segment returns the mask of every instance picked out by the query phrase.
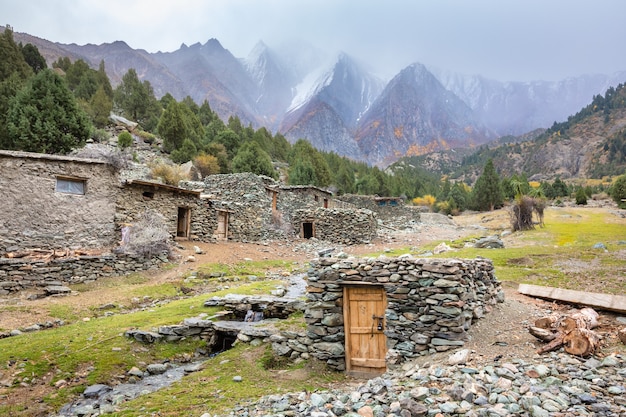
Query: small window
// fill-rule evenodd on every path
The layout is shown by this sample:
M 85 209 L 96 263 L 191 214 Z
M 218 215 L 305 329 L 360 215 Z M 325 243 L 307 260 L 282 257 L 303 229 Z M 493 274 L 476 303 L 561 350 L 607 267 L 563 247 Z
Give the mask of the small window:
M 57 192 L 64 193 L 80 195 L 85 195 L 85 190 L 86 180 L 79 179 L 61 178 L 56 178 L 56 187 L 55 189 Z

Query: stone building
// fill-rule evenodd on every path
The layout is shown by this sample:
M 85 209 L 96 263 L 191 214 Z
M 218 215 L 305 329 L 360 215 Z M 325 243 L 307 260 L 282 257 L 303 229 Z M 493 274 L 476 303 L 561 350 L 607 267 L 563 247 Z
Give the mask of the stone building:
M 209 175 L 202 182 L 188 182 L 181 185 L 186 188 L 193 189 L 203 187 L 202 197 L 210 200 L 218 215 L 218 228 L 225 231 L 221 236 L 228 239 L 243 241 L 256 241 L 268 239 L 316 238 L 338 243 L 352 244 L 369 241 L 376 236 L 377 226 L 374 213 L 368 210 L 359 210 L 350 204 L 334 200 L 332 193 L 314 186 L 284 186 L 271 178 L 248 173 Z
M 0 195 L 2 195 L 2 209 L 0 213 L 0 253 L 29 248 L 92 248 L 110 246 L 119 239 L 115 229 L 115 203 L 119 190 L 118 174 L 112 166 L 105 161 L 64 156 L 0 150 Z
M 173 238 L 186 238 L 207 241 L 212 239 L 218 228 L 216 213 L 209 201 L 200 200 L 200 192 L 141 180 L 130 180 L 121 185 L 118 172 L 112 165 L 103 160 L 13 151 L 0 150 L 0 192 L 3 197 L 2 210 L 0 214 L 0 253 L 36 248 L 58 249 L 110 248 L 118 245 L 121 239 L 121 228 L 136 221 L 146 210 L 152 209 L 163 215 Z
M 304 315 L 307 325 L 306 342 L 308 354 L 326 362 L 329 367 L 350 373 L 356 376 L 379 374 L 412 358 L 432 353 L 447 351 L 463 345 L 468 338 L 467 332 L 474 321 L 480 319 L 498 303 L 504 301 L 504 293 L 494 273 L 493 263 L 487 259 L 439 259 L 417 258 L 408 255 L 395 258 L 320 258 L 312 262 L 308 273 L 307 306 Z
M 178 238 L 205 241 L 212 240 L 217 229 L 218 220 L 215 211 L 208 200 L 200 198 L 201 191 L 191 190 L 149 181 L 139 180 L 128 180 L 124 183 L 117 200 L 116 217 L 117 226 L 131 225 L 141 217 L 144 212 L 151 210 L 155 211 L 164 217 L 170 233 L 173 238 Z

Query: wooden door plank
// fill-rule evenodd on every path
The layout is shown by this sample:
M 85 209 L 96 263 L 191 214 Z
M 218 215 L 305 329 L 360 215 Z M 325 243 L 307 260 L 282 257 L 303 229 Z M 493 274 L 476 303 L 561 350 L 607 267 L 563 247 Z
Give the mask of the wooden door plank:
M 626 296 L 578 291 L 549 287 L 526 284 L 520 284 L 517 291 L 523 294 L 543 298 L 568 302 L 622 313 L 626 313 Z
M 386 367 L 386 361 L 383 359 L 361 358 L 352 358 L 351 361 L 353 365 L 357 366 L 366 367 L 381 368 Z

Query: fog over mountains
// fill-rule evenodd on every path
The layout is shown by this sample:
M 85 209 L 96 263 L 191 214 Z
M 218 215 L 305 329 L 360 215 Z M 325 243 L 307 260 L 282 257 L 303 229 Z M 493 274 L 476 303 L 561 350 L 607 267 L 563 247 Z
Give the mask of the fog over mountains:
M 199 105 L 205 100 L 225 120 L 236 114 L 245 125 L 265 126 L 274 132 L 280 132 L 293 142 L 300 138 L 307 138 L 316 148 L 384 167 L 404 156 L 417 155 L 436 150 L 480 145 L 504 135 L 517 135 L 564 120 L 591 102 L 592 97 L 626 80 L 626 71 L 608 75 L 584 75 L 555 82 L 503 82 L 430 68 L 421 63 L 410 64 L 390 80 L 382 80 L 346 53 L 330 56 L 307 45 L 293 44 L 273 49 L 260 41 L 246 58 L 236 58 L 215 39 L 189 46 L 183 44 L 177 51 L 152 53 L 132 49 L 122 41 L 98 45 L 83 45 L 54 43 L 24 34 L 14 33 L 15 41 L 35 44 L 50 64 L 60 56 L 69 56 L 72 60 L 82 58 L 95 68 L 104 59 L 107 73 L 115 87 L 129 68 L 134 68 L 141 79 L 151 83 L 158 98 L 169 92 L 178 100 L 190 95 Z

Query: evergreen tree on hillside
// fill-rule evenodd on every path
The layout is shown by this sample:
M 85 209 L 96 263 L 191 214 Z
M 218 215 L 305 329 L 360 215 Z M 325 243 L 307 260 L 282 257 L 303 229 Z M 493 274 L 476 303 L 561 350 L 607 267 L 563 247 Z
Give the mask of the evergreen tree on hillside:
M 482 174 L 477 180 L 472 191 L 472 197 L 475 208 L 480 211 L 491 211 L 503 204 L 504 198 L 502 189 L 500 179 L 494 167 L 493 160 L 489 159 L 485 166 Z
M 156 129 L 161 113 L 161 107 L 155 97 L 153 89 L 151 85 L 148 81 L 140 81 L 135 70 L 131 67 L 122 78 L 122 81 L 114 91 L 114 105 L 121 110 L 124 116 L 139 123 L 145 130 L 150 131 Z
M 21 49 L 22 54 L 27 64 L 30 66 L 34 73 L 37 73 L 42 70 L 48 68 L 44 57 L 40 53 L 37 47 L 29 43 L 24 46 Z
M 187 137 L 187 131 L 181 106 L 175 101 L 171 101 L 160 117 L 157 129 L 163 140 L 163 150 L 169 153 L 181 147 L 185 138 Z
M 46 69 L 41 71 L 35 76 L 28 83 L 11 102 L 7 117 L 8 137 L 4 145 L 9 149 L 46 153 L 66 153 L 76 147 L 83 145 L 90 134 L 92 126 L 87 116 L 79 107 L 74 97 L 67 87 L 65 81 L 51 70 Z
M 330 185 L 331 181 L 331 176 L 328 164 L 320 152 L 316 149 L 307 141 L 303 139 L 299 139 L 292 147 L 288 160 L 292 168 L 298 163 L 303 163 L 306 167 L 308 162 L 313 168 L 315 176 L 314 177 L 314 181 L 310 184 L 315 186 L 324 187 Z M 290 168 L 289 176 L 291 185 L 292 172 Z
M 619 177 L 613 184 L 610 189 L 609 193 L 613 199 L 618 205 L 621 208 L 626 209 L 626 174 Z
M 15 42 L 13 36 L 13 32 L 8 26 L 0 37 L 0 82 L 6 80 L 14 73 L 17 75 L 18 79 L 25 80 L 33 74 L 32 70 L 25 59 L 19 46 Z
M 248 141 L 241 146 L 232 162 L 232 167 L 234 172 L 251 172 L 258 175 L 265 175 L 273 178 L 277 178 L 277 175 L 273 167 L 270 156 L 254 141 Z

